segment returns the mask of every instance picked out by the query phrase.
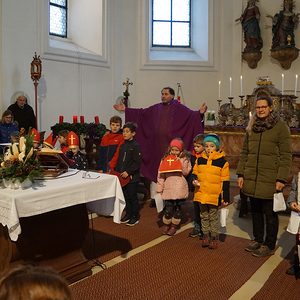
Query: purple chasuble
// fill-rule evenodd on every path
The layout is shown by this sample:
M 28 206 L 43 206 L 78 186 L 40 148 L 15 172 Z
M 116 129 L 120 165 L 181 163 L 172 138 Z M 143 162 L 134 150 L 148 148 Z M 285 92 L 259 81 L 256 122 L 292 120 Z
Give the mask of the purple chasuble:
M 159 165 L 162 158 L 167 150 L 172 139 L 181 137 L 187 150 L 192 151 L 193 149 L 193 140 L 196 135 L 204 132 L 204 123 L 201 122 L 200 111 L 193 111 L 173 99 L 169 105 L 163 104 L 162 102 L 144 109 L 125 108 L 125 122 L 135 122 L 138 126 L 135 138 L 142 148 L 142 163 L 140 169 L 142 175 L 151 180 L 157 182 L 157 177 Z

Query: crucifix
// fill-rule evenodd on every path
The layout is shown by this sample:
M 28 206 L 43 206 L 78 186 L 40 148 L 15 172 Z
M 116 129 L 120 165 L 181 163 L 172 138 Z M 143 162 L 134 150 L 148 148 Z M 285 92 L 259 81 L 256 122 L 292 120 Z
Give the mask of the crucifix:
M 127 78 L 125 83 L 124 81 L 123 84 L 124 85 L 126 86 L 126 90 L 128 93 L 128 89 L 129 85 L 133 85 L 133 82 L 129 82 L 129 78 Z
M 126 86 L 126 89 L 124 93 L 123 92 L 124 97 L 123 102 L 126 108 L 127 106 L 128 108 L 128 98 L 130 95 L 128 90 L 129 86 L 129 85 L 133 85 L 133 82 L 129 82 L 129 78 L 127 78 L 125 83 L 124 81 L 123 84 L 124 85 Z

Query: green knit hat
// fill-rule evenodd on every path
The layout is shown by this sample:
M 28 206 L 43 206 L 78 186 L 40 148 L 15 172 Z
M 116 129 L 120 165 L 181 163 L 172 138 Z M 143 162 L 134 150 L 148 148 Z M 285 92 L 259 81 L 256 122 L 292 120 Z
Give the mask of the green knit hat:
M 204 139 L 203 144 L 203 146 L 205 146 L 205 142 L 212 142 L 216 145 L 217 149 L 218 150 L 219 150 L 220 142 L 220 140 L 217 134 L 213 134 L 214 133 L 210 134 L 207 134 Z

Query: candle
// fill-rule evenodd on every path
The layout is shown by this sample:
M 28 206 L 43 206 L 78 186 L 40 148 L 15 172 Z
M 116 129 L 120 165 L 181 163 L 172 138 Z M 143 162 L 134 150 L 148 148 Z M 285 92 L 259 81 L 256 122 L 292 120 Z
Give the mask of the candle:
M 178 96 L 178 103 L 180 103 L 180 96 Z
M 80 116 L 80 123 L 83 124 L 84 122 L 84 116 Z
M 218 97 L 219 101 L 221 98 L 220 99 L 221 89 L 221 81 L 219 81 L 219 92 Z
M 95 123 L 98 124 L 99 124 L 99 117 L 97 116 L 95 116 Z
M 249 118 L 251 118 L 251 114 L 252 115 L 250 111 L 249 113 Z
M 63 116 L 59 116 L 59 123 L 63 123 L 63 119 L 64 117 Z
M 73 124 L 74 126 L 76 122 L 77 124 L 77 116 L 73 116 Z
M 282 74 L 282 95 L 284 95 L 284 74 Z
M 240 81 L 241 95 L 240 93 L 241 97 L 243 95 L 243 91 L 242 80 L 242 76 L 240 76 Z
M 295 75 L 295 94 L 293 95 L 297 96 L 297 87 L 298 79 L 298 75 Z
M 230 98 L 232 95 L 232 79 L 230 76 Z

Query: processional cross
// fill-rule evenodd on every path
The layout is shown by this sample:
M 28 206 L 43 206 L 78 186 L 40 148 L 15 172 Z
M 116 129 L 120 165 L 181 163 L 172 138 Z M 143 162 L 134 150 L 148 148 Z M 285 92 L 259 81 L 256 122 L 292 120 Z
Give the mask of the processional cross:
M 128 107 L 128 98 L 130 95 L 128 90 L 129 86 L 129 85 L 133 85 L 133 82 L 129 82 L 129 78 L 127 78 L 126 82 L 122 82 L 124 83 L 122 84 L 126 86 L 126 89 L 124 93 L 123 91 L 124 99 L 121 101 L 124 103 L 125 107 Z
M 126 90 L 128 93 L 128 89 L 129 85 L 133 85 L 133 82 L 129 82 L 129 78 L 127 78 L 125 83 L 124 81 L 123 84 L 124 85 L 126 86 Z

